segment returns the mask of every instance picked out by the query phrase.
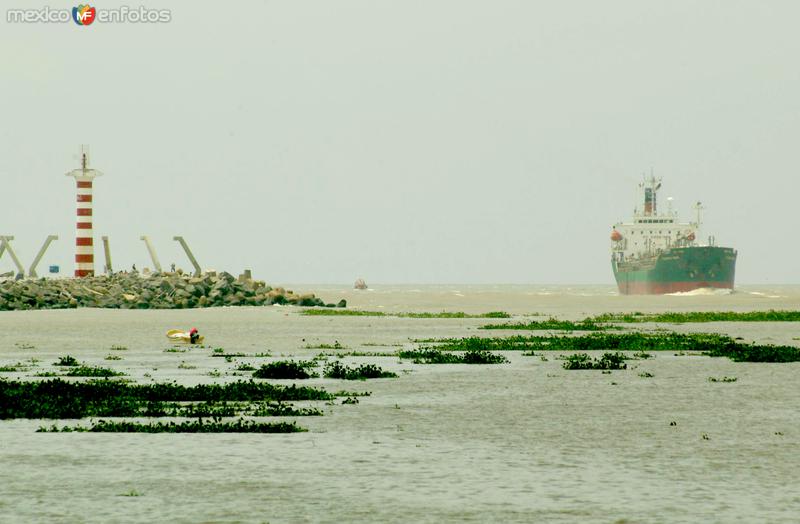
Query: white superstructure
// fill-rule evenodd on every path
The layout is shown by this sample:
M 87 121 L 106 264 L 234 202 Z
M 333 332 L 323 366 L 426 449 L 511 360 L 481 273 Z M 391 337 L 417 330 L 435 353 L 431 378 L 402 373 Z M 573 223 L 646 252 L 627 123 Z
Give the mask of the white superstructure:
M 702 207 L 699 202 L 695 206 L 697 217 L 697 222 L 678 222 L 677 213 L 671 209 L 671 199 L 668 199 L 668 209 L 664 212 L 659 212 L 657 194 L 661 186 L 661 180 L 651 176 L 639 184 L 643 208 L 635 208 L 633 221 L 617 223 L 613 227 L 611 236 L 613 258 L 619 262 L 649 257 L 674 247 L 683 247 L 695 245 L 695 240 L 700 224 L 700 214 Z

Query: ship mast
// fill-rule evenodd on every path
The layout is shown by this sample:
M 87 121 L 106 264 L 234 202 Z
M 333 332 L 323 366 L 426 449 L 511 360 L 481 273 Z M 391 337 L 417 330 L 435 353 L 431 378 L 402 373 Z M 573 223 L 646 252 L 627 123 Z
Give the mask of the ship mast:
M 643 192 L 644 201 L 643 216 L 658 216 L 657 201 L 657 193 L 661 186 L 661 178 L 658 179 L 651 174 L 649 178 L 647 178 L 641 183 L 639 185 Z

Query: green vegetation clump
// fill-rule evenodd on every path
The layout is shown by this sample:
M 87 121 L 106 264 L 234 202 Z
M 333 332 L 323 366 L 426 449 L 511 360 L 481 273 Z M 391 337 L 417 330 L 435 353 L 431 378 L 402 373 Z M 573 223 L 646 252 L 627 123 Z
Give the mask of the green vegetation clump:
M 0 366 L 0 372 L 11 372 L 24 371 L 28 370 L 28 367 L 25 363 L 17 362 L 16 364 Z
M 96 366 L 91 366 L 81 365 L 76 367 L 71 367 L 65 376 L 78 377 L 93 377 L 104 378 L 124 375 L 124 373 L 107 368 Z
M 589 369 L 612 370 L 626 369 L 625 356 L 620 353 L 604 353 L 600 359 L 595 359 L 584 353 L 570 355 L 565 357 L 565 361 L 562 368 L 569 370 L 585 370 Z
M 14 381 L 0 381 L 0 419 L 27 418 L 45 418 L 60 419 L 94 417 L 119 417 L 156 416 L 160 413 L 171 414 L 174 402 L 213 402 L 218 403 L 244 401 L 256 402 L 277 401 L 331 400 L 335 397 L 322 389 L 292 386 L 285 387 L 261 382 L 243 381 L 221 385 L 217 384 L 206 384 L 187 386 L 171 383 L 157 384 L 133 384 L 121 381 L 103 380 L 93 380 L 82 382 L 70 382 L 60 379 L 34 382 Z
M 365 311 L 337 309 L 306 309 L 301 314 L 309 316 L 358 316 L 381 317 L 420 318 L 437 318 L 441 319 L 456 318 L 511 318 L 511 315 L 505 312 L 497 311 L 478 314 L 469 314 L 462 312 L 400 312 L 396 313 L 376 311 Z
M 507 363 L 508 359 L 502 355 L 483 350 L 469 350 L 461 354 L 446 352 L 432 348 L 419 348 L 421 349 L 402 351 L 398 352 L 398 356 L 402 359 L 410 359 L 417 364 L 494 364 Z
M 420 340 L 416 342 L 436 343 L 436 349 L 443 351 L 464 351 L 475 350 L 498 351 L 526 351 L 526 355 L 534 355 L 538 351 L 633 351 L 639 354 L 651 351 L 674 351 L 680 354 L 687 352 L 703 353 L 713 357 L 727 357 L 738 362 L 789 362 L 800 361 L 800 348 L 792 346 L 760 345 L 740 343 L 728 336 L 710 333 L 661 333 L 594 333 L 577 336 L 562 335 L 556 336 L 516 336 L 500 338 L 482 338 L 478 337 L 435 339 Z
M 263 365 L 253 373 L 253 378 L 268 379 L 306 379 L 318 377 L 318 374 L 313 371 L 316 365 L 313 361 L 277 361 L 269 363 Z
M 360 392 L 354 391 L 340 390 L 333 393 L 333 396 L 338 397 L 365 397 L 373 395 L 368 391 Z
M 63 357 L 59 357 L 59 360 L 52 365 L 56 366 L 79 366 L 79 362 L 73 357 L 69 355 Z
M 392 357 L 396 356 L 396 352 L 381 352 L 359 351 L 347 351 L 325 352 L 324 351 L 317 354 L 314 358 L 316 360 L 325 360 L 329 357 L 342 357 L 346 356 L 359 357 Z
M 334 341 L 334 344 L 320 343 L 322 344 L 307 344 L 304 349 L 321 349 L 334 350 L 349 349 L 345 346 L 341 345 L 338 341 Z
M 712 322 L 781 322 L 788 321 L 795 322 L 800 321 L 800 311 L 769 310 L 765 311 L 735 312 L 731 311 L 721 312 L 686 312 L 644 313 L 639 312 L 629 313 L 609 313 L 596 316 L 586 320 L 597 322 L 635 323 L 644 322 L 683 323 Z
M 765 362 L 780 363 L 800 361 L 800 348 L 792 346 L 760 345 L 752 344 L 742 344 L 731 341 L 732 343 L 709 349 L 708 355 L 714 357 L 723 356 L 727 357 L 736 362 Z
M 600 324 L 590 319 L 586 319 L 580 322 L 576 322 L 565 320 L 560 320 L 552 317 L 546 320 L 537 321 L 533 320 L 526 322 L 519 323 L 491 324 L 485 325 L 478 329 L 495 330 L 501 329 L 514 330 L 549 330 L 572 331 L 599 331 L 618 328 L 611 326 Z
M 346 366 L 338 361 L 334 361 L 325 366 L 323 373 L 326 378 L 350 380 L 361 380 L 377 378 L 387 378 L 396 377 L 397 374 L 383 369 L 373 364 L 364 364 L 354 367 Z
M 322 416 L 323 412 L 316 408 L 311 407 L 305 408 L 297 408 L 291 405 L 280 402 L 268 402 L 257 405 L 249 415 L 260 417 L 271 416 Z
M 298 426 L 293 422 L 268 423 L 242 419 L 231 422 L 224 422 L 220 420 L 206 421 L 200 420 L 194 421 L 187 421 L 179 423 L 171 422 L 160 422 L 144 423 L 121 421 L 107 421 L 101 420 L 88 427 L 80 426 L 64 426 L 60 428 L 54 425 L 49 428 L 41 427 L 36 431 L 41 432 L 100 432 L 123 433 L 286 433 L 303 432 L 307 430 Z
M 646 351 L 672 351 L 677 350 L 706 351 L 733 340 L 728 337 L 715 334 L 645 333 L 592 333 L 587 335 L 573 336 L 562 335 L 550 336 L 516 336 L 501 338 L 484 338 L 476 337 L 427 340 L 423 342 L 438 343 L 437 348 L 446 351 L 486 350 L 527 351 L 585 351 L 604 350 L 645 352 Z
M 708 380 L 710 382 L 715 382 L 730 383 L 738 381 L 737 377 L 729 377 L 725 376 L 719 379 L 714 377 L 709 377 Z

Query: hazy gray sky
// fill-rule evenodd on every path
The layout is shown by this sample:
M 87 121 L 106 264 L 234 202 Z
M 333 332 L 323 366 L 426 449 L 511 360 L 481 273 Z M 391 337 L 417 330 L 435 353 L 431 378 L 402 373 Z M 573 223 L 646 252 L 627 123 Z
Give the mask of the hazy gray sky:
M 5 7 L 70 8 L 76 4 L 21 1 L 3 6 L 0 37 L 0 234 L 14 234 L 17 251 L 27 266 L 48 233 L 61 236 L 41 265 L 58 264 L 71 275 L 74 239 L 75 182 L 63 174 L 77 166 L 79 145 L 90 143 L 94 167 L 106 172 L 95 184 L 95 238 L 109 235 L 116 268 L 150 265 L 140 234 L 152 236 L 162 263 L 190 267 L 171 236 L 184 235 L 203 266 L 237 272 L 246 267 L 268 282 L 351 282 L 360 275 L 368 282 L 451 282 L 612 283 L 608 237 L 612 223 L 630 217 L 640 175 L 653 168 L 684 219 L 697 199 L 706 204 L 706 233 L 739 250 L 737 283 L 800 283 L 800 244 L 797 233 L 800 114 L 800 3 L 787 1 L 472 1 L 403 0 L 239 2 L 200 7 L 196 2 L 145 1 L 142 6 L 171 9 L 170 24 L 8 24 Z M 3 255 L 0 271 L 11 269 L 11 260 Z

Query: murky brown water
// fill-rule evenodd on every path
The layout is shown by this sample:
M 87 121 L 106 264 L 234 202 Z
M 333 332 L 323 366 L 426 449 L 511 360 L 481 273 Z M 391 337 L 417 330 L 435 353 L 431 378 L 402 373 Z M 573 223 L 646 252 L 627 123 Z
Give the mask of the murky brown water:
M 200 435 L 40 434 L 34 429 L 47 422 L 26 420 L 0 421 L 0 521 L 220 521 L 437 522 L 441 521 L 600 522 L 796 522 L 800 507 L 797 471 L 800 466 L 800 364 L 738 364 L 725 359 L 658 353 L 653 359 L 633 362 L 636 368 L 607 374 L 562 370 L 559 361 L 510 353 L 511 364 L 494 366 L 429 366 L 400 363 L 393 357 L 347 357 L 352 362 L 370 361 L 400 372 L 400 378 L 359 382 L 314 379 L 306 383 L 330 388 L 373 391 L 357 405 L 324 406 L 326 416 L 296 418 L 311 432 L 291 435 Z M 31 376 L 67 353 L 87 362 L 123 370 L 136 380 L 192 383 L 237 380 L 229 374 L 241 360 L 257 365 L 265 360 L 245 358 L 229 363 L 211 356 L 211 347 L 224 347 L 226 351 L 309 357 L 319 352 L 305 345 L 338 342 L 354 350 L 385 351 L 396 349 L 365 344 L 409 344 L 409 338 L 472 335 L 484 320 L 298 316 L 296 309 L 275 307 L 166 311 L 83 310 L 0 313 L 0 366 L 34 357 L 42 361 L 38 369 L 3 377 Z M 610 287 L 460 286 L 403 286 L 360 292 L 328 286 L 296 286 L 315 290 L 328 301 L 346 297 L 352 306 L 389 311 L 439 310 L 534 312 L 577 318 L 605 311 L 797 309 L 800 305 L 799 287 L 745 288 L 732 295 L 653 297 L 618 297 Z M 678 330 L 719 331 L 763 342 L 800 344 L 800 323 L 719 323 L 679 326 Z M 165 353 L 167 328 L 199 326 L 210 348 L 184 353 Z M 711 377 L 736 376 L 736 383 L 710 383 Z M 127 351 L 109 352 L 114 343 L 126 346 Z M 111 352 L 124 360 L 103 360 Z M 215 369 L 224 374 L 217 379 L 208 375 Z M 140 497 L 120 496 L 135 490 Z

